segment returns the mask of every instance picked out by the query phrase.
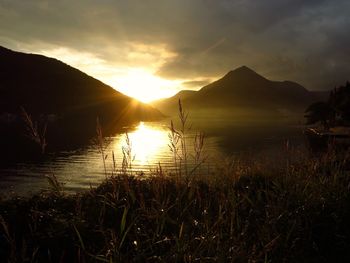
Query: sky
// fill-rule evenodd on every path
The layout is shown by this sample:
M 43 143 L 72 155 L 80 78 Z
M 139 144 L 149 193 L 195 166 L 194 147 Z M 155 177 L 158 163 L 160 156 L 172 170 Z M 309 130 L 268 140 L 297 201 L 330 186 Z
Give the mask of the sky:
M 245 65 L 272 80 L 289 80 L 298 82 L 309 90 L 325 90 L 344 84 L 350 77 L 350 1 L 346 0 L 174 0 L 28 0 L 0 0 L 0 45 L 14 50 L 42 54 L 56 58 L 81 70 L 122 92 L 146 102 L 156 99 L 173 95 L 181 89 L 192 89 L 196 90 L 236 68 Z

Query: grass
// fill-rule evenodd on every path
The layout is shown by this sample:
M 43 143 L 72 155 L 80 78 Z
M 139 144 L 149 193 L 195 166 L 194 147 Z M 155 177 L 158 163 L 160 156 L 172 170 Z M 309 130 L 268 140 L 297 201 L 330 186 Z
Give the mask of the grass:
M 17 198 L 0 202 L 0 257 L 3 262 L 272 262 L 350 262 L 350 182 L 348 156 L 332 152 L 316 157 L 297 157 L 289 148 L 280 165 L 273 165 L 269 162 L 251 161 L 238 159 L 220 164 L 214 174 L 203 176 L 199 173 L 191 173 L 181 152 L 189 145 L 181 142 L 185 133 L 172 128 L 174 159 L 179 167 L 173 175 L 166 174 L 160 168 L 144 180 L 127 173 L 131 162 L 126 150 L 125 169 L 109 177 L 98 188 L 74 195 L 65 195 L 55 177 L 50 177 L 52 190 L 26 199 Z M 199 138 L 198 145 L 203 143 Z
M 349 249 L 350 228 L 348 224 L 350 216 L 349 176 L 339 164 L 314 162 L 292 164 L 279 171 L 265 171 L 260 168 L 245 167 L 241 163 L 239 169 L 230 170 L 231 174 L 222 174 L 214 180 L 195 180 L 190 183 L 159 175 L 143 180 L 128 176 L 111 177 L 96 189 L 92 189 L 84 194 L 66 195 L 54 191 L 35 196 L 29 199 L 18 199 L 0 202 L 1 222 L 0 257 L 11 262 L 142 262 L 148 261 L 195 262 L 346 262 L 350 259 Z

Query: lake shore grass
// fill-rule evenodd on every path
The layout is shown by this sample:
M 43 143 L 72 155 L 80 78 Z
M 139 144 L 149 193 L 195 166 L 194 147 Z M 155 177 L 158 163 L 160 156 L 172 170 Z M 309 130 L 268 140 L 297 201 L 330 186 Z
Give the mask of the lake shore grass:
M 5 262 L 206 262 L 350 262 L 350 182 L 348 158 L 329 153 L 315 158 L 300 158 L 296 160 L 285 159 L 284 165 L 276 167 L 262 163 L 246 163 L 242 160 L 236 160 L 229 165 L 220 166 L 214 174 L 203 176 L 199 174 L 184 175 L 174 174 L 166 174 L 160 169 L 147 178 L 131 176 L 125 172 L 108 177 L 99 187 L 79 194 L 66 195 L 55 178 L 51 178 L 51 190 L 28 198 L 17 198 L 0 201 L 0 258 Z
M 213 170 L 200 169 L 205 165 L 206 157 L 203 153 L 204 137 L 202 133 L 196 134 L 193 142 L 194 154 L 189 154 L 190 143 L 187 137 L 187 116 L 179 100 L 179 112 L 180 126 L 177 130 L 171 121 L 169 136 L 169 146 L 174 158 L 175 170 L 165 171 L 160 165 L 149 175 L 136 174 L 132 169 L 133 157 L 131 143 L 128 136 L 122 151 L 124 156 L 120 171 L 115 164 L 110 172 L 104 164 L 105 181 L 98 187 L 72 195 L 66 194 L 62 185 L 54 175 L 46 176 L 51 189 L 27 198 L 19 197 L 0 201 L 0 259 L 4 262 L 350 262 L 350 173 L 349 152 L 339 152 L 335 150 L 313 156 L 293 150 L 286 141 L 284 153 L 275 158 L 268 156 L 264 159 L 239 158 L 216 161 L 218 167 Z M 101 127 L 97 121 L 97 143 L 100 149 L 102 163 L 107 157 Z M 113 164 L 115 159 L 112 151 Z

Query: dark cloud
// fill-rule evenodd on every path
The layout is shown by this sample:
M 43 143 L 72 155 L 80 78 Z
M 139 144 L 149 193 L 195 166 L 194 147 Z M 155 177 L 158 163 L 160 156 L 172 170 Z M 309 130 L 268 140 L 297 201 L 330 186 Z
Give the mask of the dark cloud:
M 96 54 L 99 58 L 133 64 L 128 55 L 133 51 L 133 44 L 142 44 L 152 46 L 162 46 L 175 55 L 166 59 L 157 72 L 161 77 L 183 79 L 203 79 L 223 76 L 228 71 L 243 64 L 249 66 L 272 79 L 288 79 L 297 81 L 311 89 L 321 89 L 340 84 L 350 77 L 350 38 L 348 31 L 350 20 L 348 13 L 350 2 L 346 0 L 271 0 L 267 1 L 251 0 L 191 0 L 155 0 L 139 1 L 135 0 L 121 1 L 104 0 L 100 1 L 86 0 L 75 1 L 63 0 L 59 1 L 51 0 L 24 1 L 20 0 L 0 0 L 0 43 L 14 49 L 23 46 L 32 48 L 62 46 L 77 50 Z

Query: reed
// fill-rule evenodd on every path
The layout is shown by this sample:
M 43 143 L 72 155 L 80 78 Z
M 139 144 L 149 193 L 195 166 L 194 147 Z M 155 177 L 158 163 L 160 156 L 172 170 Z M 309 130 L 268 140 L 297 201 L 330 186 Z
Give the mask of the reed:
M 43 127 L 39 127 L 38 122 L 33 120 L 30 114 L 28 114 L 26 110 L 22 107 L 20 108 L 23 122 L 25 126 L 26 132 L 26 136 L 40 147 L 41 153 L 44 154 L 47 146 L 46 135 L 47 128 L 47 124 L 46 122 L 42 125 L 41 126 Z
M 277 166 L 263 160 L 232 159 L 220 161 L 214 174 L 203 176 L 197 168 L 192 173 L 186 163 L 191 155 L 182 156 L 190 144 L 180 142 L 186 137 L 185 122 L 178 129 L 171 123 L 169 145 L 174 155 L 174 162 L 177 166 L 176 176 L 167 176 L 161 165 L 146 179 L 129 173 L 132 159 L 131 149 L 125 149 L 125 163 L 123 172 L 111 171 L 111 175 L 99 186 L 81 194 L 71 195 L 44 192 L 27 199 L 18 199 L 0 201 L 0 258 L 5 262 L 213 262 L 350 262 L 350 228 L 348 223 L 350 218 L 350 183 L 348 155 L 331 152 L 315 157 L 301 154 L 288 147 Z M 193 157 L 199 165 L 203 162 L 204 135 L 198 135 L 194 146 L 197 150 Z

